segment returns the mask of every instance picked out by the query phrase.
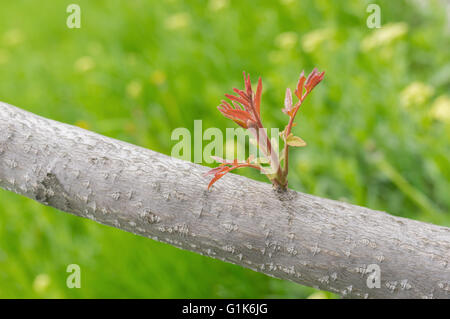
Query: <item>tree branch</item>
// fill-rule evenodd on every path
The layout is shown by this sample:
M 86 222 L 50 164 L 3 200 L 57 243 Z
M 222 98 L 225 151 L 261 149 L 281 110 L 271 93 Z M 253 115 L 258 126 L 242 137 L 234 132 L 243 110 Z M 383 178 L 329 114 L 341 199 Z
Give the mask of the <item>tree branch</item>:
M 206 188 L 209 180 L 202 176 L 209 168 L 180 160 L 72 126 L 49 120 L 0 102 L 0 186 L 61 210 L 130 232 L 228 262 L 234 263 L 275 277 L 334 292 L 346 297 L 373 298 L 450 298 L 450 229 L 434 225 L 398 217 L 361 207 L 300 193 L 295 191 L 277 192 L 270 185 L 231 174 L 226 176 L 208 192 Z M 367 288 L 367 267 L 373 264 L 379 265 L 381 272 L 381 288 Z

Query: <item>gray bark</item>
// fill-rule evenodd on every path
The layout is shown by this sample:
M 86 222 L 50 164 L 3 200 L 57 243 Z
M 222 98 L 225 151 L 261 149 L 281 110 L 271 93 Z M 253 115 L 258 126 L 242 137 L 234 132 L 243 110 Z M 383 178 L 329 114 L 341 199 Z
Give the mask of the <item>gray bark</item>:
M 130 232 L 228 262 L 240 265 L 271 276 L 334 292 L 345 297 L 366 298 L 450 298 L 450 228 L 392 216 L 383 212 L 305 194 L 290 190 L 284 193 L 274 191 L 270 185 L 230 173 L 214 185 L 210 191 L 206 189 L 209 179 L 203 176 L 208 168 L 161 154 L 76 127 L 49 120 L 0 102 L 0 186 L 61 210 Z M 369 288 L 367 282 L 373 263 L 381 269 L 381 288 Z

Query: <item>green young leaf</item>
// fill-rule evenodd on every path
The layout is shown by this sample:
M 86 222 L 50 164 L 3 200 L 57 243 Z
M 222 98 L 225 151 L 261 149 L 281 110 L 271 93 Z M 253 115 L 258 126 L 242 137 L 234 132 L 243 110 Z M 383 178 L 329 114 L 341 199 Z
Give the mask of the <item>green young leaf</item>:
M 279 134 L 279 136 L 283 138 L 284 141 L 286 136 L 286 131 L 288 128 L 288 126 L 286 126 Z M 295 127 L 297 124 L 298 123 L 293 123 L 291 128 Z
M 257 164 L 268 164 L 270 163 L 270 159 L 267 157 L 259 157 L 253 160 L 253 162 Z
M 292 133 L 287 137 L 286 142 L 289 146 L 299 147 L 303 147 L 307 145 L 307 144 L 304 140 L 297 136 L 294 136 Z
M 263 172 L 267 177 L 268 179 L 272 180 L 276 179 L 278 175 L 275 173 L 271 173 L 271 172 L 270 168 L 269 170 L 263 170 Z

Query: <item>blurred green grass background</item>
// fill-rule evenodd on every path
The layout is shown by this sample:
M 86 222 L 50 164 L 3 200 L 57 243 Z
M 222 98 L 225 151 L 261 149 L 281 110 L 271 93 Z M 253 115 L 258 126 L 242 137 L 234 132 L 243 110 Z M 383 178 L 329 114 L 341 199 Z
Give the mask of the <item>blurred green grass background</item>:
M 450 225 L 450 126 L 450 26 L 443 1 L 373 1 L 381 7 L 382 29 L 369 29 L 366 25 L 368 1 L 226 0 L 193 1 L 77 0 L 81 8 L 82 22 L 81 29 L 66 28 L 66 7 L 74 1 L 0 1 L 0 100 L 52 119 L 80 126 L 99 133 L 168 154 L 175 143 L 170 140 L 171 131 L 178 127 L 193 128 L 194 119 L 203 119 L 203 127 L 225 128 L 233 125 L 215 109 L 225 93 L 231 93 L 231 87 L 242 87 L 241 72 L 247 70 L 254 80 L 261 75 L 264 83 L 262 115 L 266 127 L 284 127 L 287 118 L 281 111 L 285 88 L 294 86 L 302 69 L 309 73 L 314 66 L 326 71 L 326 77 L 305 103 L 294 131 L 308 142 L 308 147 L 291 152 L 290 187 L 296 190 L 389 212 L 395 215 L 446 225 Z M 273 278 L 63 213 L 0 189 L 0 298 L 7 298 L 234 298 L 330 298 L 334 295 Z M 65 267 L 73 263 L 80 264 L 82 273 L 82 289 L 67 289 Z M 262 176 L 251 171 L 241 171 L 248 177 L 264 180 Z

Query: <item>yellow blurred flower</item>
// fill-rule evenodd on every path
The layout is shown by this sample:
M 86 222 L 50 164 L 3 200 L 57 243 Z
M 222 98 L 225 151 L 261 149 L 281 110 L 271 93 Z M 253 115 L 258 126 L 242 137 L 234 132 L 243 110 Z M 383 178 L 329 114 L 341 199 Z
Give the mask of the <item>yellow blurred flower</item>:
M 281 4 L 286 5 L 290 5 L 296 2 L 294 1 L 296 0 L 280 0 Z
M 140 95 L 142 90 L 142 86 L 141 82 L 137 81 L 138 80 L 133 80 L 127 85 L 126 90 L 127 95 L 132 98 L 136 98 Z
M 432 105 L 431 108 L 430 112 L 432 117 L 438 120 L 440 120 L 444 122 L 450 123 L 450 97 L 446 95 L 442 95 L 437 98 Z
M 330 28 L 326 28 L 322 29 L 318 29 L 310 32 L 303 35 L 302 40 L 302 47 L 305 52 L 312 52 L 319 48 L 322 43 L 332 38 L 334 34 L 334 29 Z
M 279 48 L 284 49 L 290 49 L 294 48 L 298 41 L 298 36 L 296 32 L 286 32 L 279 34 L 275 39 L 275 43 Z
M 361 47 L 362 51 L 366 52 L 378 47 L 391 44 L 395 40 L 400 38 L 405 35 L 408 31 L 408 25 L 404 22 L 395 23 L 387 24 L 378 29 L 377 29 L 363 39 L 361 43 Z
M 309 299 L 328 299 L 328 296 L 326 295 L 327 294 L 321 291 L 319 291 L 314 293 L 313 293 L 306 298 Z
M 209 0 L 208 6 L 211 11 L 218 11 L 223 9 L 228 6 L 229 2 L 229 0 Z
M 74 65 L 75 70 L 79 72 L 86 72 L 94 68 L 95 67 L 95 63 L 91 56 L 83 56 L 76 60 L 75 64 Z
M 404 89 L 400 94 L 401 104 L 406 107 L 417 106 L 423 105 L 433 95 L 434 91 L 433 87 L 421 82 L 413 82 Z
M 158 85 L 159 85 L 163 84 L 166 80 L 166 75 L 163 71 L 159 70 L 155 70 L 150 76 L 150 80 L 153 84 Z
M 19 44 L 24 41 L 24 36 L 21 30 L 17 29 L 13 29 L 6 31 L 3 37 L 3 41 L 5 45 L 10 46 L 14 46 Z
M 89 129 L 89 125 L 86 121 L 82 120 L 79 120 L 75 122 L 75 126 L 77 126 L 84 129 Z
M 36 293 L 40 293 L 45 292 L 50 284 L 51 280 L 49 276 L 46 274 L 38 274 L 40 275 L 36 276 L 33 282 L 33 289 Z
M 170 30 L 175 30 L 184 28 L 188 26 L 190 22 L 190 15 L 187 13 L 178 13 L 170 16 L 166 19 L 165 23 L 165 27 Z

